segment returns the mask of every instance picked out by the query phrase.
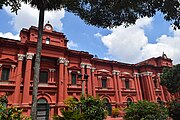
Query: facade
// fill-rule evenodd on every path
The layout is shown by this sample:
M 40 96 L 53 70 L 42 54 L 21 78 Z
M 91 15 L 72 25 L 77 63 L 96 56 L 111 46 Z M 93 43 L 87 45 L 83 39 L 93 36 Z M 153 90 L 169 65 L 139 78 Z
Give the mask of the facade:
M 48 22 L 44 27 L 43 41 L 40 71 L 40 75 L 38 89 L 38 118 L 51 118 L 55 114 L 61 114 L 60 110 L 64 108 L 63 102 L 68 96 L 72 96 L 78 100 L 82 93 L 90 95 L 95 97 L 97 95 L 106 101 L 109 114 L 111 114 L 111 109 L 115 107 L 126 107 L 129 102 L 136 102 L 144 99 L 155 102 L 162 101 L 166 102 L 166 101 L 170 100 L 170 95 L 165 88 L 160 85 L 160 76 L 163 67 L 172 67 L 172 60 L 168 58 L 165 54 L 156 58 L 152 58 L 136 64 L 130 64 L 113 61 L 104 60 L 96 58 L 87 52 L 68 49 L 67 44 L 68 41 L 63 33 L 54 31 L 52 26 Z M 14 105 L 23 108 L 23 112 L 28 115 L 30 115 L 32 97 L 33 71 L 34 66 L 37 41 L 37 27 L 32 26 L 28 29 L 22 29 L 20 33 L 20 41 L 7 38 L 0 38 L 0 96 L 8 92 L 9 94 L 8 101 L 8 105 Z

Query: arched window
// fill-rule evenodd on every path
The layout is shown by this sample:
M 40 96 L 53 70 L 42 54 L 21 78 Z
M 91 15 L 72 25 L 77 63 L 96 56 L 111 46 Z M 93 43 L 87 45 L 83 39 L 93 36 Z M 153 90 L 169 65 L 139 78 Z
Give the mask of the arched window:
M 129 99 L 128 97 L 127 102 L 127 106 L 128 106 L 133 103 L 133 102 L 130 97 Z
M 125 79 L 125 85 L 126 89 L 127 89 L 131 88 L 129 86 L 129 79 Z
M 109 117 L 112 113 L 112 108 L 111 104 L 110 104 L 108 99 L 106 98 L 103 99 L 103 100 L 105 104 L 105 108 L 108 112 Z
M 48 120 L 49 118 L 49 105 L 46 99 L 44 98 L 40 98 L 39 100 L 38 98 L 37 105 L 37 120 Z
M 158 96 L 157 101 L 157 103 L 161 104 L 161 100 Z
M 46 44 L 50 44 L 50 38 L 46 38 Z

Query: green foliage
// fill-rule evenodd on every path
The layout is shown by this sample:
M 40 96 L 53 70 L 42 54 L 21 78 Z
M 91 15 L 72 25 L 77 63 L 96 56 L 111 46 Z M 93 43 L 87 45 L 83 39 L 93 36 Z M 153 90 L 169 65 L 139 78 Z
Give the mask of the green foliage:
M 54 120 L 62 120 L 60 119 L 67 120 L 103 120 L 103 118 L 105 118 L 107 114 L 105 113 L 107 113 L 104 106 L 104 102 L 99 98 L 95 98 L 91 96 L 89 96 L 86 98 L 82 96 L 80 99 L 80 101 L 78 102 L 72 97 L 68 97 L 64 102 L 68 107 L 70 109 L 66 110 L 62 110 L 62 112 L 61 110 L 63 117 L 58 116 L 54 117 Z
M 31 119 L 22 115 L 22 109 L 17 109 L 19 108 L 13 107 L 14 106 L 8 107 L 6 106 L 8 102 L 7 99 L 7 95 L 3 95 L 5 96 L 1 96 L 0 99 L 0 120 L 31 120 Z
M 118 117 L 118 116 L 120 113 L 120 108 L 113 108 L 112 111 L 112 116 L 114 117 Z
M 125 24 L 126 26 L 130 24 L 135 24 L 136 20 L 143 17 L 153 17 L 156 13 L 158 11 L 164 14 L 164 19 L 168 21 L 172 21 L 176 28 L 180 29 L 180 9 L 179 11 L 180 4 L 179 0 L 64 0 L 66 1 L 65 5 L 65 9 L 70 12 L 75 13 L 75 15 L 78 15 L 82 19 L 88 24 L 94 25 L 98 27 L 104 27 L 102 28 L 111 27 L 115 27 L 120 25 Z
M 156 103 L 151 102 L 147 101 L 138 101 L 138 103 L 134 103 L 130 105 L 130 106 L 125 109 L 125 116 L 123 118 L 126 120 L 166 120 L 168 116 L 168 112 L 167 108 L 163 107 L 163 106 Z
M 180 64 L 178 64 L 176 65 L 171 68 L 164 68 L 163 70 L 163 74 L 161 76 L 161 85 L 165 86 L 171 94 L 178 92 L 180 92 L 180 86 L 179 88 L 180 84 Z
M 180 102 L 176 101 L 178 100 L 174 100 L 170 102 L 169 105 L 168 110 L 169 108 L 169 116 L 173 118 L 173 120 L 179 120 L 180 116 Z
M 107 28 L 108 27 L 115 27 L 124 24 L 127 26 L 131 24 L 135 24 L 136 20 L 143 17 L 153 17 L 156 13 L 158 11 L 162 13 L 163 13 L 164 17 L 165 20 L 173 22 L 175 30 L 176 28 L 180 29 L 180 9 L 179 11 L 180 4 L 179 0 L 21 0 L 1 0 L 0 3 L 0 8 L 1 8 L 3 4 L 9 5 L 12 9 L 10 10 L 17 12 L 18 9 L 20 9 L 21 3 L 22 1 L 26 3 L 31 5 L 32 7 L 36 7 L 37 9 L 44 8 L 44 10 L 58 10 L 62 8 L 77 15 L 82 19 L 88 24 L 93 25 L 99 27 Z

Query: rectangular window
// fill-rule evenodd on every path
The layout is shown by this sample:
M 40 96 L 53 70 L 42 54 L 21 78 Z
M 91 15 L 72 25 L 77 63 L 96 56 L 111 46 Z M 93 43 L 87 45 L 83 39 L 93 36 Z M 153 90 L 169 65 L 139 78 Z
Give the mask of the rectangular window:
M 131 88 L 129 86 L 129 79 L 126 79 L 125 81 L 125 85 L 126 89 L 127 89 Z
M 102 78 L 102 88 L 107 88 L 107 79 L 106 78 Z
M 39 74 L 40 79 L 39 77 L 39 83 L 47 83 L 48 81 L 48 72 L 46 71 L 40 71 L 40 76 Z
M 4 68 L 3 67 L 2 72 L 1 80 L 9 80 L 10 68 Z
M 75 85 L 76 83 L 76 74 L 72 73 L 71 76 L 71 84 Z

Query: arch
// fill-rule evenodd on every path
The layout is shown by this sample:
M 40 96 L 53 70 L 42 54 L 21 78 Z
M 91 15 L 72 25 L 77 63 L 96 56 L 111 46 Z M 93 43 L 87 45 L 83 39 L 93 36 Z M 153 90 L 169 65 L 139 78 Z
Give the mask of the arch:
M 127 98 L 127 106 L 128 106 L 133 103 L 132 99 L 131 98 Z
M 108 95 L 104 95 L 100 97 L 102 100 L 106 98 L 110 103 L 111 101 L 111 99 Z
M 106 97 L 104 98 L 103 99 L 105 105 L 105 109 L 108 111 L 108 115 L 111 115 L 112 113 L 112 107 L 108 99 Z
M 42 97 L 38 99 L 37 104 L 37 120 L 43 120 L 41 119 L 45 120 L 49 120 L 49 110 L 50 110 L 48 102 L 46 98 Z
M 157 97 L 157 103 L 161 103 L 161 98 L 159 97 Z
M 43 93 L 39 94 L 38 95 L 37 99 L 44 98 L 46 99 L 48 103 L 52 103 L 52 100 L 49 94 L 47 93 L 41 94 Z

